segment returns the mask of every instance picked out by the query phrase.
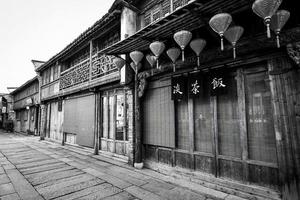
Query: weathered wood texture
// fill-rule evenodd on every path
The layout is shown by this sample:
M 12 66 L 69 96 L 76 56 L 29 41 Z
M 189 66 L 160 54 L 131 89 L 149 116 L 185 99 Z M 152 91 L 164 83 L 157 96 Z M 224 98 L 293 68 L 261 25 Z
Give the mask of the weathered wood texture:
M 299 68 L 294 67 L 289 59 L 284 57 L 270 60 L 268 64 L 269 70 L 269 75 L 272 93 L 272 103 L 275 119 L 274 123 L 276 135 L 276 142 L 279 165 L 280 177 L 282 187 L 283 199 L 300 199 L 300 183 L 299 179 L 300 171 L 300 144 L 299 131 L 300 133 L 299 106 L 300 99 L 299 90 Z

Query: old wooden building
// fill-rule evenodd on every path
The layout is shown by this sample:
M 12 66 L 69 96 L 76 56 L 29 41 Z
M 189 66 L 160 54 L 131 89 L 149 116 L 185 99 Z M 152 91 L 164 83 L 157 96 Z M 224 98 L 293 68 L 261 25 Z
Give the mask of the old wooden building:
M 16 132 L 20 132 L 28 134 L 33 134 L 38 135 L 39 109 L 39 84 L 38 79 L 39 78 L 35 77 L 33 79 L 29 80 L 25 83 L 10 93 L 12 95 L 13 101 L 13 107 L 15 114 L 14 125 L 14 129 Z
M 125 85 L 120 84 L 120 70 L 113 62 L 114 56 L 98 53 L 103 49 L 127 37 L 131 34 L 131 29 L 125 28 L 127 19 L 131 17 L 126 11 L 131 7 L 128 3 L 121 1 L 116 1 L 112 6 L 107 14 L 84 32 L 64 49 L 42 65 L 36 67 L 35 69 L 38 74 L 40 83 L 41 109 L 41 138 L 53 140 L 66 144 L 77 145 L 95 149 L 95 154 L 99 151 L 108 156 L 120 158 L 127 162 L 133 162 L 133 118 L 132 114 L 133 104 L 133 94 L 131 85 Z M 122 81 L 126 83 L 131 81 L 128 77 Z
M 248 192 L 267 198 L 299 199 L 300 184 L 300 156 L 299 146 L 300 120 L 299 116 L 300 78 L 299 58 L 300 22 L 296 3 L 292 1 L 278 1 L 273 4 L 265 3 L 265 11 L 281 4 L 275 22 L 271 21 L 272 37 L 268 39 L 263 19 L 254 14 L 255 8 L 254 1 L 234 0 L 191 1 L 165 0 L 158 1 L 150 0 L 145 1 L 133 0 L 130 4 L 137 9 L 130 10 L 133 12 L 135 33 L 124 39 L 101 50 L 99 54 L 116 55 L 126 55 L 127 64 L 132 60 L 143 65 L 136 76 L 136 90 L 140 97 L 135 99 L 135 162 L 139 163 L 143 162 L 148 167 L 174 176 L 185 177 L 197 183 L 215 187 L 228 191 L 241 191 Z M 215 30 L 224 26 L 230 24 L 224 38 L 224 50 L 220 50 L 220 38 Z M 282 28 L 288 12 L 280 9 L 289 11 L 290 17 L 286 25 Z M 236 51 L 235 59 L 232 54 L 233 46 Z M 280 39 L 278 29 L 272 26 L 280 26 Z M 276 34 L 278 39 L 276 44 Z M 158 59 L 158 64 L 154 63 Z

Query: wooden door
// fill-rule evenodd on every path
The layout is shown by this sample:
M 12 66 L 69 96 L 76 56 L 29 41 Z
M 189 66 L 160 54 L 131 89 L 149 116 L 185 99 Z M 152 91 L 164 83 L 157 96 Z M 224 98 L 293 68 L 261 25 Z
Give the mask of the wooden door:
M 128 155 L 128 139 L 126 121 L 126 113 L 127 105 L 126 99 L 125 90 L 121 89 L 114 90 L 106 91 L 102 93 L 101 101 L 102 113 L 100 113 L 100 120 L 102 124 L 102 130 L 100 131 L 102 134 L 100 137 L 101 144 L 100 145 L 100 149 L 111 153 L 115 153 L 121 155 Z

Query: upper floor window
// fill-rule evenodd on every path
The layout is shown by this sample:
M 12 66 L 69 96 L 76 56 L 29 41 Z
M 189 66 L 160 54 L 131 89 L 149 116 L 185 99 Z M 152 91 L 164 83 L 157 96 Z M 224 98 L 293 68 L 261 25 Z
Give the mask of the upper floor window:
M 145 26 L 146 26 L 159 19 L 174 11 L 187 4 L 188 2 L 188 0 L 164 0 L 160 3 L 155 5 L 145 11 L 144 18 L 144 22 Z

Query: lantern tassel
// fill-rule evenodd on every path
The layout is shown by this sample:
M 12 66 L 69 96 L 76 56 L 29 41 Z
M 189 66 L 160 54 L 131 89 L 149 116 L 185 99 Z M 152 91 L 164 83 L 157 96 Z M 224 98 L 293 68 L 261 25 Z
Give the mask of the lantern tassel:
M 270 25 L 271 24 L 267 23 L 267 37 L 270 38 L 271 38 Z
M 157 59 L 157 69 L 159 69 L 159 65 L 158 56 Z
M 236 47 L 234 45 L 233 50 L 233 58 L 236 59 Z
M 279 34 L 277 34 L 276 37 L 277 43 L 277 47 L 280 48 L 280 41 Z
M 184 50 L 182 50 L 182 59 L 183 63 L 185 60 L 184 54 Z
M 173 72 L 176 72 L 176 66 L 174 62 L 173 65 Z
M 200 66 L 200 56 L 197 56 L 197 65 L 199 69 Z
M 222 35 L 221 37 L 221 51 L 223 51 L 224 50 L 223 37 Z

